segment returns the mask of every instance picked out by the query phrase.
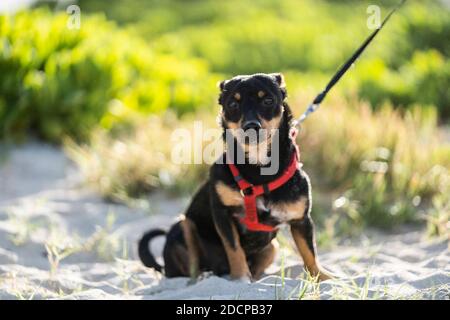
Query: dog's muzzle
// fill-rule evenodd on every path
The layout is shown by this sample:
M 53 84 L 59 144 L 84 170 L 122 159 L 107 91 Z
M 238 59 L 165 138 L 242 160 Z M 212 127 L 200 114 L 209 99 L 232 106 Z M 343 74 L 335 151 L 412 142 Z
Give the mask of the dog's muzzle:
M 255 120 L 250 120 L 245 122 L 242 127 L 244 131 L 247 131 L 252 129 L 258 132 L 261 128 L 262 127 L 260 122 Z
M 242 141 L 243 143 L 252 145 L 253 144 L 259 144 L 263 139 L 264 141 L 264 133 L 261 131 L 262 127 L 259 121 L 254 120 L 245 121 L 242 127 Z

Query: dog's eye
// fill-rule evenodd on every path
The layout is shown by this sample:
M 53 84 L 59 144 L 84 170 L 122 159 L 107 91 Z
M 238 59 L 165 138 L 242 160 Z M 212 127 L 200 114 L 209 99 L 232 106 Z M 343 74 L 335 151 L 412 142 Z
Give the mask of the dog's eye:
M 234 100 L 228 103 L 228 108 L 234 110 L 236 110 L 239 106 L 238 102 Z
M 262 102 L 264 106 L 268 106 L 268 107 L 273 105 L 274 101 L 273 98 L 268 97 L 264 99 L 263 100 Z

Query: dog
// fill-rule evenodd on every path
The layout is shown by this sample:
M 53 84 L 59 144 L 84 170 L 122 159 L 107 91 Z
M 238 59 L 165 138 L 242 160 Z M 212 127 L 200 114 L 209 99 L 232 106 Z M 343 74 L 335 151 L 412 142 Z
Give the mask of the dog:
M 279 73 L 237 76 L 219 83 L 220 93 L 218 101 L 221 107 L 219 118 L 224 133 L 225 153 L 211 166 L 208 180 L 200 186 L 184 215 L 167 232 L 161 229 L 155 229 L 145 233 L 138 243 L 139 256 L 144 265 L 164 272 L 166 277 L 190 276 L 195 279 L 203 272 L 210 272 L 219 276 L 228 275 L 233 279 L 248 281 L 259 279 L 274 259 L 276 247 L 275 239 L 279 225 L 288 223 L 294 241 L 308 272 L 319 280 L 327 280 L 331 276 L 321 268 L 317 259 L 314 235 L 314 225 L 311 215 L 311 181 L 299 164 L 299 155 L 292 125 L 293 116 L 287 101 L 287 93 L 283 75 Z M 164 267 L 157 263 L 149 248 L 151 239 L 163 235 L 167 236 L 163 251 Z M 265 133 L 254 139 L 243 139 L 242 134 L 252 130 Z M 273 174 L 262 174 L 262 169 L 268 169 L 275 161 L 279 163 Z M 276 135 L 278 140 L 278 151 L 275 155 L 270 148 Z M 264 151 L 251 152 L 257 147 Z M 238 162 L 240 154 L 244 161 Z

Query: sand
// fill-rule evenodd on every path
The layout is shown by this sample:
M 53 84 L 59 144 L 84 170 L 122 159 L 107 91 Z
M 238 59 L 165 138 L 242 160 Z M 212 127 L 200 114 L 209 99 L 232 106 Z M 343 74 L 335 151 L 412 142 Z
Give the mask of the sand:
M 420 228 L 404 228 L 388 235 L 377 231 L 367 231 L 357 239 L 345 241 L 327 251 L 319 249 L 321 263 L 339 277 L 317 285 L 307 279 L 301 262 L 295 253 L 287 249 L 280 251 L 275 262 L 260 281 L 250 283 L 235 281 L 206 274 L 194 284 L 186 278 L 165 279 L 162 275 L 141 265 L 136 255 L 136 241 L 144 231 L 152 227 L 168 227 L 188 204 L 188 198 L 172 198 L 162 193 L 152 194 L 148 205 L 127 206 L 106 202 L 83 184 L 79 171 L 58 148 L 36 143 L 32 143 L 9 149 L 6 156 L 0 151 L 0 299 L 299 299 L 363 299 L 367 298 L 406 299 L 450 299 L 450 255 L 448 239 L 427 239 Z M 151 247 L 159 257 L 165 240 L 160 239 Z

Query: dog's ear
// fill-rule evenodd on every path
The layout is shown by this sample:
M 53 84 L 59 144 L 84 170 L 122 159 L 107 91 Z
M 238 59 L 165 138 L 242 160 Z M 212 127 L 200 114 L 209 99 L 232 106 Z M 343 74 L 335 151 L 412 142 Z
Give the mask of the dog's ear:
M 271 73 L 270 76 L 271 76 L 275 79 L 276 83 L 281 87 L 279 88 L 285 88 L 286 86 L 283 74 L 279 73 Z
M 220 89 L 220 93 L 218 98 L 218 102 L 221 106 L 222 104 L 223 95 L 225 88 L 225 87 L 230 80 L 222 80 L 217 83 L 218 88 Z
M 286 84 L 285 82 L 283 74 L 279 73 L 271 73 L 270 76 L 275 80 L 279 87 L 283 95 L 283 101 L 287 96 Z
M 223 92 L 227 83 L 230 81 L 228 80 L 222 80 L 223 81 L 219 81 L 217 84 L 217 85 L 221 92 Z

